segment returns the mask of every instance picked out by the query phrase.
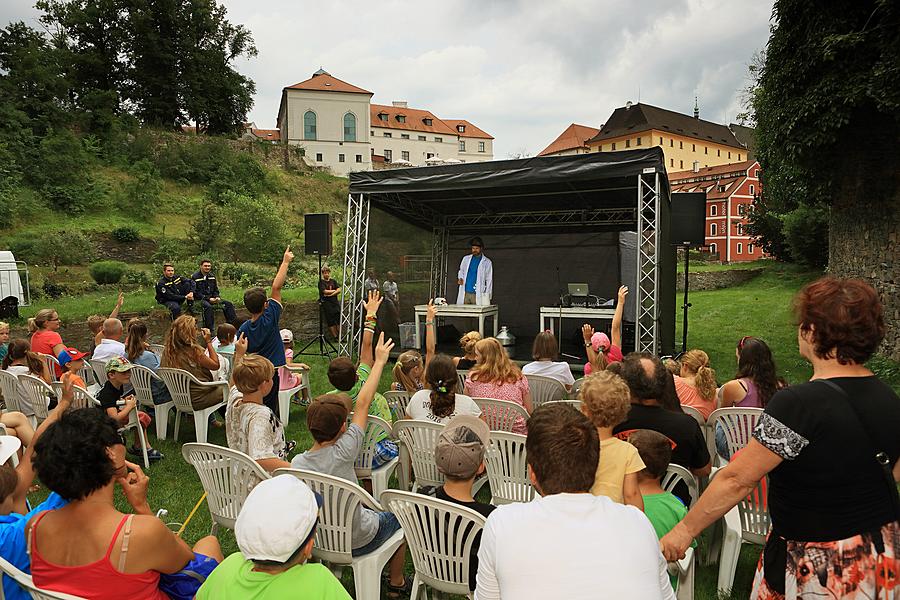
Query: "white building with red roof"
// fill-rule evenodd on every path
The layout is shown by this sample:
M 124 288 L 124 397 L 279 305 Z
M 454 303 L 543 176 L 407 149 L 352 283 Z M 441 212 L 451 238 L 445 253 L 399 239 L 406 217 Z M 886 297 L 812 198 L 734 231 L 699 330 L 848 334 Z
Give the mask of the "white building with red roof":
M 590 151 L 587 141 L 595 137 L 600 133 L 600 129 L 588 126 L 572 123 L 549 145 L 539 153 L 539 156 L 557 156 L 581 154 L 589 153 Z

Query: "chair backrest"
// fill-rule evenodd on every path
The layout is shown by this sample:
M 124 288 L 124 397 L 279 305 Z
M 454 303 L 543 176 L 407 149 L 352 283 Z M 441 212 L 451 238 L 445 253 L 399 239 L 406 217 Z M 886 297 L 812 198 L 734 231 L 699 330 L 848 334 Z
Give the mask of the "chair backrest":
M 352 523 L 357 507 L 361 504 L 374 510 L 381 511 L 381 507 L 376 500 L 357 484 L 331 475 L 304 470 L 283 468 L 275 470 L 273 476 L 287 474 L 297 477 L 306 483 L 313 491 L 322 495 L 323 499 L 313 550 L 313 557 L 336 564 L 351 564 L 352 560 Z
M 18 379 L 16 375 L 5 370 L 0 370 L 0 393 L 3 397 L 7 411 L 17 411 L 21 412 L 20 404 L 23 400 L 20 396 L 20 390 L 18 384 Z
M 180 369 L 160 367 L 157 372 L 157 376 L 163 380 L 169 392 L 171 397 L 175 402 L 177 408 L 183 412 L 193 412 L 193 407 L 191 401 L 191 396 L 190 383 L 202 383 L 188 371 Z
M 78 409 L 82 408 L 95 407 L 101 405 L 95 397 L 91 395 L 89 391 L 79 386 L 73 386 L 73 393 L 74 397 L 71 405 L 71 409 Z M 53 389 L 54 393 L 58 400 L 62 398 L 64 382 L 55 381 L 51 385 Z
M 88 387 L 98 384 L 96 376 L 93 369 L 88 362 L 84 360 L 82 368 L 78 372 L 78 374 L 82 379 Z
M 195 467 L 206 495 L 211 516 L 214 522 L 233 530 L 235 521 L 249 492 L 261 481 L 270 477 L 268 473 L 260 467 L 258 463 L 244 453 L 228 448 L 206 443 L 185 443 L 182 447 L 182 454 L 186 462 Z
M 702 431 L 706 434 L 707 421 L 700 412 L 700 411 L 693 407 L 685 405 L 681 405 L 681 408 L 685 414 L 692 416 L 698 423 Z
M 387 391 L 382 394 L 387 401 L 391 410 L 393 416 L 395 420 L 404 418 L 406 414 L 406 408 L 413 392 L 405 391 Z
M 511 401 L 487 398 L 472 398 L 475 402 L 482 410 L 482 416 L 487 423 L 491 431 L 506 432 L 512 432 L 517 417 L 521 417 L 527 421 L 529 414 L 521 405 Z
M 84 598 L 60 592 L 56 592 L 40 589 L 34 584 L 31 576 L 23 572 L 10 563 L 5 558 L 0 557 L 0 572 L 9 577 L 22 588 L 26 590 L 32 599 L 37 600 L 84 600 Z M 0 588 L 0 599 L 2 599 L 2 588 Z
M 557 380 L 549 377 L 536 375 L 526 375 L 529 386 L 531 396 L 532 404 L 535 409 L 548 401 L 561 400 L 566 397 L 566 391 L 564 385 Z
M 721 425 L 724 430 L 726 441 L 731 456 L 747 445 L 752 437 L 753 430 L 763 412 L 762 408 L 738 408 L 731 407 L 718 409 L 712 412 L 707 420 L 708 426 L 713 435 L 717 425 Z
M 575 380 L 572 386 L 572 388 L 569 394 L 570 399 L 577 399 L 581 388 L 584 382 L 585 378 L 581 376 L 581 378 Z
M 565 400 L 556 400 L 547 402 L 544 404 L 556 404 L 554 403 L 563 404 L 567 404 L 571 406 L 580 411 L 582 406 L 582 401 L 577 399 L 567 399 Z
M 106 383 L 107 379 L 105 365 L 105 361 L 98 359 L 93 359 L 93 358 L 88 361 L 95 375 L 98 384 L 102 386 Z
M 742 538 L 746 541 L 759 545 L 764 545 L 770 528 L 770 520 L 767 501 L 768 476 L 764 476 L 749 495 L 738 503 L 738 507 L 742 530 Z
M 458 379 L 459 381 L 457 390 L 457 393 L 461 393 L 464 394 L 465 384 L 465 380 L 468 375 L 469 370 L 457 370 Z
M 392 426 L 384 420 L 375 416 L 369 415 L 362 446 L 359 454 L 354 465 L 357 477 L 362 478 L 366 478 L 371 476 L 372 468 L 372 463 L 376 454 L 376 445 L 379 440 L 384 438 L 385 433 L 389 437 L 393 435 Z M 351 412 L 347 418 L 352 421 L 354 413 Z
M 488 479 L 492 495 L 492 503 L 497 505 L 518 502 L 528 502 L 534 498 L 535 492 L 527 473 L 526 451 L 525 446 L 527 437 L 523 435 L 505 432 L 491 432 L 490 446 L 485 453 L 485 461 Z
M 661 487 L 666 491 L 671 492 L 682 482 L 687 486 L 690 497 L 689 508 L 693 507 L 699 498 L 700 493 L 699 484 L 697 480 L 691 472 L 685 467 L 672 463 L 670 463 L 661 482 Z
M 41 353 L 37 353 L 40 358 L 47 366 L 48 372 L 50 376 L 52 381 L 57 381 L 58 379 L 56 372 L 56 369 L 60 366 L 57 358 L 51 355 Z
M 485 525 L 485 517 L 470 508 L 439 499 L 399 490 L 386 490 L 382 496 L 385 507 L 396 516 L 403 530 L 418 579 L 434 589 L 446 593 L 468 596 L 470 592 L 470 558 L 474 541 Z
M 428 485 L 438 486 L 444 483 L 444 476 L 438 471 L 434 456 L 434 451 L 438 436 L 444 430 L 444 425 L 427 421 L 415 420 L 400 420 L 395 423 L 393 429 L 395 437 L 406 446 L 409 455 L 417 487 Z
M 38 377 L 27 374 L 20 374 L 18 379 L 26 396 L 24 400 L 30 404 L 35 416 L 39 421 L 47 418 L 49 413 L 48 406 L 50 398 L 55 396 L 53 389 L 48 383 Z
M 141 365 L 135 365 L 131 370 L 131 376 L 130 381 L 134 390 L 138 406 L 153 406 L 152 381 L 161 379 L 149 368 Z

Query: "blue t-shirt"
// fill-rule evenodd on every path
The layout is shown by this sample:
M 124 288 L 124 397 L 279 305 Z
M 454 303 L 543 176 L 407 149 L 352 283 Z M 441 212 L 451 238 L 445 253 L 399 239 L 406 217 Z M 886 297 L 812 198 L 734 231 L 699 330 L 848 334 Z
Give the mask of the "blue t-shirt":
M 465 281 L 465 293 L 476 293 L 476 289 L 478 269 L 483 255 L 480 254 L 476 256 L 472 256 L 468 269 Z
M 254 321 L 249 320 L 244 322 L 238 330 L 238 334 L 243 333 L 248 340 L 248 353 L 255 353 L 271 361 L 276 368 L 286 365 L 284 345 L 281 339 L 279 321 L 283 309 L 280 303 L 270 298 L 267 305 L 261 316 Z
M 0 516 L 0 556 L 25 573 L 30 574 L 30 561 L 27 551 L 27 544 L 25 534 L 25 529 L 28 522 L 35 515 L 46 510 L 55 510 L 69 503 L 53 491 L 48 498 L 25 515 L 14 513 Z M 2 583 L 4 596 L 8 600 L 30 600 L 31 596 L 9 577 L 4 574 Z

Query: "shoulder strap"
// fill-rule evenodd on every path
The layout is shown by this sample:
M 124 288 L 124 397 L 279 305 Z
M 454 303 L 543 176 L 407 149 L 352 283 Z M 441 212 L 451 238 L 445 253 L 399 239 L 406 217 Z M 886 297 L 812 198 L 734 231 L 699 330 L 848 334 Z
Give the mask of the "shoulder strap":
M 129 542 L 130 533 L 134 515 L 131 514 L 124 517 L 112 539 L 107 555 L 108 557 L 110 555 L 119 531 L 124 523 L 124 530 L 120 552 L 119 560 L 117 570 L 122 573 L 124 573 L 125 565 Z
M 49 511 L 43 511 L 37 515 L 31 527 L 29 528 L 27 538 L 27 553 L 30 557 L 32 554 L 32 548 L 34 543 L 34 539 L 36 535 L 36 529 L 39 523 L 42 519 Z

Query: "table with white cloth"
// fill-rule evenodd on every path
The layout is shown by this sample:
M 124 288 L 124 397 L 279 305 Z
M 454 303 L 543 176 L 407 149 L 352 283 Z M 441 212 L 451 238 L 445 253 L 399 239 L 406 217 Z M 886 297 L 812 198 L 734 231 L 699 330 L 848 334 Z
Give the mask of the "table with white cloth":
M 499 307 L 495 305 L 450 304 L 437 307 L 437 317 L 462 317 L 478 319 L 478 332 L 485 337 L 485 321 L 487 317 L 493 317 L 493 337 L 498 335 Z M 415 348 L 421 348 L 421 329 L 420 320 L 426 319 L 428 305 L 415 305 Z

